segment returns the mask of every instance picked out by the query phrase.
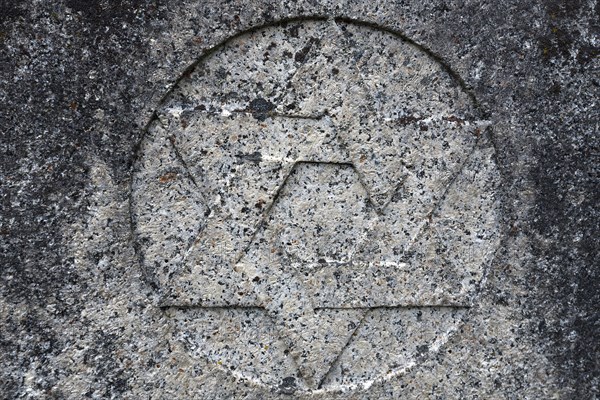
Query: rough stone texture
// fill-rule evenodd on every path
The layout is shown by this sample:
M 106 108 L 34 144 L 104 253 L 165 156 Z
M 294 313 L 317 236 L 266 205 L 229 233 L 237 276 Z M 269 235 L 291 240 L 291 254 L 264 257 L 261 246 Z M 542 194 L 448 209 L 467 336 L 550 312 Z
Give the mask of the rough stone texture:
M 131 210 L 138 253 L 147 278 L 157 286 L 162 308 L 185 308 L 184 313 L 169 310 L 176 322 L 175 334 L 197 352 L 200 364 L 203 354 L 240 375 L 275 388 L 287 379 L 300 391 L 347 389 L 399 374 L 440 347 L 459 326 L 476 299 L 482 279 L 500 241 L 498 186 L 500 179 L 485 121 L 478 121 L 475 104 L 446 68 L 423 50 L 392 33 L 339 19 L 323 20 L 305 19 L 262 28 L 228 41 L 199 62 L 164 101 L 141 144 L 133 177 Z M 211 326 L 197 325 L 195 318 L 210 320 Z M 375 356 L 385 349 L 391 357 Z
M 83 1 L 71 0 L 63 2 L 0 2 L 0 129 L 1 135 L 0 280 L 0 395 L 4 398 L 536 398 L 597 399 L 600 376 L 599 356 L 598 197 L 598 5 L 596 1 L 415 1 L 375 2 L 341 1 L 223 2 Z M 502 201 L 497 223 L 502 239 L 465 319 L 450 312 L 434 314 L 412 310 L 397 322 L 408 337 L 439 335 L 435 330 L 408 331 L 441 320 L 444 332 L 458 318 L 457 331 L 440 342 L 436 351 L 415 346 L 416 339 L 407 340 L 404 352 L 393 352 L 393 368 L 409 367 L 382 379 L 376 368 L 387 364 L 400 336 L 380 328 L 395 318 L 386 307 L 362 317 L 364 324 L 354 335 L 363 364 L 342 356 L 321 390 L 305 389 L 294 376 L 296 356 L 273 367 L 265 347 L 284 350 L 277 328 L 258 303 L 241 311 L 225 307 L 211 314 L 203 307 L 167 307 L 160 280 L 149 276 L 136 226 L 136 179 L 148 137 L 177 120 L 179 127 L 171 148 L 194 151 L 196 144 L 176 144 L 186 136 L 180 117 L 169 114 L 188 79 L 194 81 L 197 61 L 217 57 L 224 41 L 246 31 L 287 19 L 336 18 L 341 25 L 353 20 L 396 34 L 432 57 L 432 65 L 442 65 L 481 115 L 464 115 L 466 121 L 487 121 L 481 144 L 490 143 L 494 156 L 486 162 L 496 167 L 502 181 L 495 192 Z M 189 126 L 236 120 L 249 124 L 275 124 L 278 104 L 265 95 L 242 91 L 248 98 L 234 99 L 217 115 L 188 120 Z M 315 132 L 338 125 L 334 96 L 322 99 L 331 115 L 302 122 Z M 157 176 L 166 185 L 178 185 L 181 167 Z M 355 185 L 349 165 L 337 174 L 339 185 Z M 293 53 L 293 63 L 311 62 L 311 49 Z M 320 112 L 321 103 L 310 101 L 292 112 Z M 377 193 L 379 173 L 362 186 L 367 194 Z M 332 93 L 344 93 L 339 81 L 321 78 Z M 309 164 L 299 164 L 289 182 L 301 181 Z M 264 362 L 231 364 L 251 352 Z M 294 186 L 286 186 L 278 196 L 285 211 L 285 194 L 294 199 Z M 268 340 L 250 345 L 247 338 L 257 335 L 257 325 Z M 225 338 L 211 342 L 203 332 L 220 330 Z M 344 316 L 329 314 L 331 321 L 358 319 L 348 310 Z M 244 165 L 254 165 L 259 155 L 245 152 Z M 243 57 L 215 62 L 227 69 Z M 208 203 L 199 200 L 194 207 L 201 216 Z M 306 99 L 311 94 L 290 90 L 288 95 Z M 347 73 L 348 63 L 341 62 L 337 74 Z M 340 189 L 344 197 L 361 191 Z M 179 229 L 185 230 L 188 219 L 182 217 Z M 189 197 L 207 195 L 206 191 L 194 191 Z M 325 166 L 315 174 L 332 174 Z M 316 59 L 311 72 L 321 71 Z M 297 88 L 306 88 L 299 75 Z

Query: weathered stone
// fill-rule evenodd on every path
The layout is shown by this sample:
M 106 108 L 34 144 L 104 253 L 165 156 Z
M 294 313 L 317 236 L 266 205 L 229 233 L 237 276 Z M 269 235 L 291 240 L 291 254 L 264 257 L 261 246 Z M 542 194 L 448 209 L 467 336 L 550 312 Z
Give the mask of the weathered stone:
M 597 5 L 593 2 L 387 2 L 188 2 L 161 4 L 150 1 L 69 1 L 52 4 L 37 1 L 1 5 L 0 35 L 2 160 L 1 167 L 0 398 L 597 398 L 599 382 L 598 269 L 598 110 Z

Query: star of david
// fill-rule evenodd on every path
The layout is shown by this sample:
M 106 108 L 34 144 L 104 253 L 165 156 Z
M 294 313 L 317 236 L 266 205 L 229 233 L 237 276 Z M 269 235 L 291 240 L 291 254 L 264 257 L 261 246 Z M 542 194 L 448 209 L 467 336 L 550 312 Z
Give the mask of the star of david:
M 375 111 L 376 100 L 370 95 L 378 79 L 373 79 L 370 90 L 356 67 L 350 62 L 354 57 L 343 37 L 334 25 L 319 55 L 299 68 L 290 79 L 289 91 L 277 107 L 258 97 L 244 109 L 218 111 L 196 108 L 183 118 L 178 113 L 160 116 L 162 135 L 169 135 L 170 154 L 185 171 L 206 208 L 198 207 L 199 233 L 173 272 L 162 266 L 162 307 L 235 308 L 262 308 L 268 313 L 296 363 L 299 377 L 309 389 L 319 389 L 372 308 L 470 307 L 472 290 L 482 276 L 469 268 L 463 270 L 462 254 L 440 251 L 461 217 L 474 212 L 459 205 L 449 207 L 453 217 L 444 220 L 442 206 L 446 194 L 477 145 L 475 136 L 452 115 L 430 116 L 431 128 L 426 134 L 414 123 L 426 117 L 392 115 L 387 111 Z M 419 154 L 423 142 L 442 155 L 430 158 Z M 452 146 L 435 147 L 452 133 Z M 296 104 L 291 112 L 287 104 Z

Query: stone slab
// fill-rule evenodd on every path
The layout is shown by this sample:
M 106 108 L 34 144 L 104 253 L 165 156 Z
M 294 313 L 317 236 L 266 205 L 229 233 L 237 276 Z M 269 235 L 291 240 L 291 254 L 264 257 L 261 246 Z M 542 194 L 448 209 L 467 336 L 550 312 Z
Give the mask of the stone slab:
M 43 1 L 1 4 L 0 31 L 0 255 L 0 398 L 197 398 L 201 399 L 374 398 L 597 398 L 599 381 L 598 272 L 598 23 L 596 2 L 450 1 L 361 2 L 353 1 L 243 2 Z

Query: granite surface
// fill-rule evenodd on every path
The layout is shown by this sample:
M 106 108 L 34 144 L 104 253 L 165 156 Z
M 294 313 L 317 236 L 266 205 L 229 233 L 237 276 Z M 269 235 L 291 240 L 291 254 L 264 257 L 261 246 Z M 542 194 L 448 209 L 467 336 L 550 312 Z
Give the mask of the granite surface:
M 263 399 L 269 398 L 598 399 L 600 364 L 599 210 L 598 1 L 374 1 L 221 2 L 93 1 L 61 1 L 0 2 L 0 197 L 0 398 Z

